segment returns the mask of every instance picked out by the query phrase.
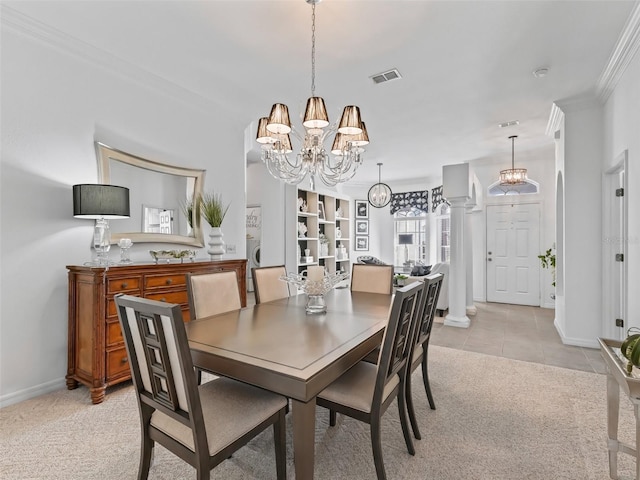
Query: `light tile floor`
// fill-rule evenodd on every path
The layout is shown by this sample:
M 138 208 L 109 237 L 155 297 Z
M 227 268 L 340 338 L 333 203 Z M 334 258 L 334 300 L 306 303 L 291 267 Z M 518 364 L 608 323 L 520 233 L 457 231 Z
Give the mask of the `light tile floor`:
M 469 328 L 461 328 L 445 326 L 441 323 L 434 323 L 432 334 L 431 344 L 525 361 L 597 373 L 606 373 L 606 369 L 599 350 L 595 349 L 563 345 L 553 323 L 555 310 L 536 307 L 493 303 L 476 303 L 477 315 L 470 316 L 471 324 Z

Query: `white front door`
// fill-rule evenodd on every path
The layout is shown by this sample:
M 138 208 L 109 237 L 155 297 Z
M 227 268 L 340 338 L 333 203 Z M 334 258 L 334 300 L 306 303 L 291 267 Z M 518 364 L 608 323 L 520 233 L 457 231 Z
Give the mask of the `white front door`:
M 486 257 L 487 287 L 487 301 L 492 302 L 540 306 L 539 281 L 539 233 L 540 211 L 539 204 L 505 204 L 505 205 L 487 205 L 487 253 Z

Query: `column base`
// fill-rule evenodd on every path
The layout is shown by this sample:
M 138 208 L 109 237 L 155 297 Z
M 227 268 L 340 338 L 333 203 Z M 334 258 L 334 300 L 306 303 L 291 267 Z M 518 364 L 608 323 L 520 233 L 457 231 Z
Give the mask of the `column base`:
M 466 315 L 469 316 L 475 316 L 477 313 L 477 309 L 475 305 L 471 305 L 466 307 Z
M 449 314 L 445 317 L 444 324 L 445 326 L 449 326 L 461 328 L 468 328 L 470 325 L 470 319 L 466 315 L 462 316 L 456 316 Z

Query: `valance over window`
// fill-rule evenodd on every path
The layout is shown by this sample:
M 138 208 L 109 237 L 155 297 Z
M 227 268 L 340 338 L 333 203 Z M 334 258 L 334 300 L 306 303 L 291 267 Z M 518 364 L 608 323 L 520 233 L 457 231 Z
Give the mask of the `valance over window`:
M 437 207 L 442 203 L 447 201 L 442 197 L 443 186 L 438 186 L 440 187 L 433 188 L 432 191 L 432 211 L 436 211 Z
M 401 210 L 413 207 L 418 208 L 428 214 L 428 190 L 424 191 L 420 191 L 408 192 L 393 194 L 390 205 L 390 213 L 392 215 Z

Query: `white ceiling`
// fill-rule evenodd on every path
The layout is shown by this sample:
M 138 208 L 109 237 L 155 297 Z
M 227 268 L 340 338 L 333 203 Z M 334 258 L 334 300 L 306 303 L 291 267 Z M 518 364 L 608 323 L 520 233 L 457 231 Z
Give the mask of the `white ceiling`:
M 371 139 L 363 166 L 352 181 L 365 184 L 377 180 L 377 162 L 384 162 L 383 179 L 388 182 L 441 175 L 441 165 L 484 159 L 511 161 L 511 144 L 507 137 L 516 133 L 516 160 L 534 161 L 537 152 L 548 152 L 554 142 L 544 134 L 553 101 L 593 91 L 636 1 L 491 1 L 325 0 L 317 6 L 316 93 L 325 98 L 331 120 L 336 120 L 345 104 L 359 105 Z M 129 63 L 132 69 L 143 69 L 207 100 L 212 106 L 231 111 L 240 129 L 268 113 L 273 102 L 288 103 L 292 117 L 297 117 L 310 93 L 311 6 L 303 0 L 157 1 L 54 1 L 2 2 L 11 9 Z M 404 79 L 375 86 L 369 76 L 396 67 Z M 546 78 L 535 78 L 531 71 L 542 66 L 550 68 Z M 500 130 L 498 123 L 519 119 L 521 125 Z

